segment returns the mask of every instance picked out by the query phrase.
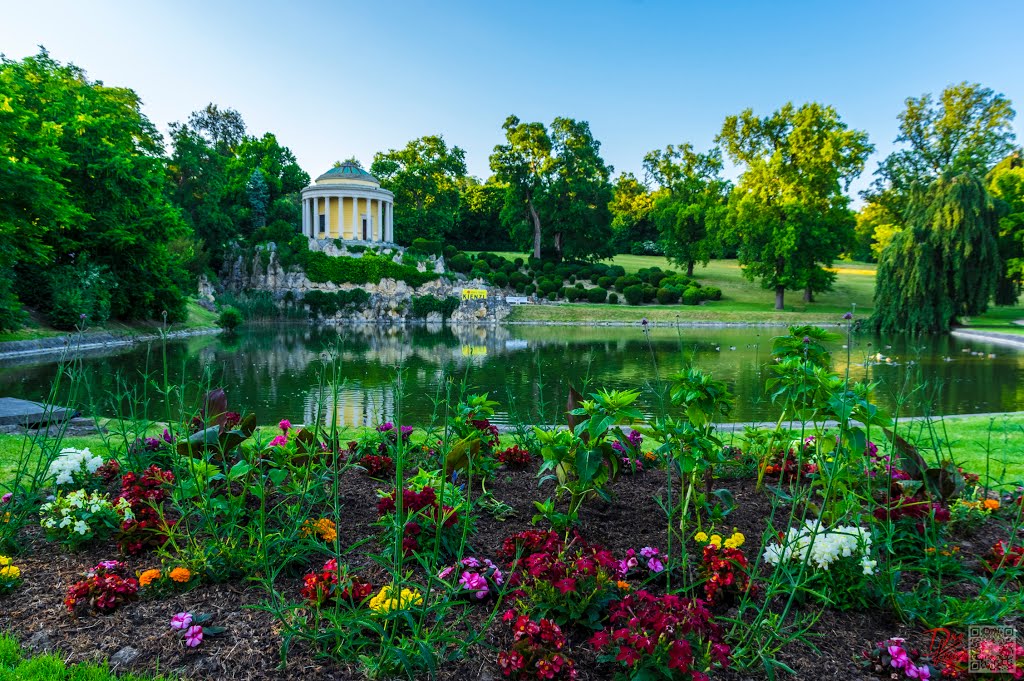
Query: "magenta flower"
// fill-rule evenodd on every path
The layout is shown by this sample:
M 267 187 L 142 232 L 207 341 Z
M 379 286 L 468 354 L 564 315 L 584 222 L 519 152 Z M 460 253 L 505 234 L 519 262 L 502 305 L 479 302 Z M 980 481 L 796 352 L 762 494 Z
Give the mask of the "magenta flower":
M 461 576 L 459 582 L 467 591 L 475 591 L 477 599 L 484 599 L 488 594 L 488 588 L 486 579 L 482 575 L 466 571 Z
M 659 554 L 659 550 L 654 547 L 647 546 L 642 548 L 639 553 L 643 557 L 648 559 L 653 558 Z
M 289 420 L 284 419 L 279 422 L 279 428 L 286 434 L 293 427 Z
M 908 665 L 913 666 L 905 650 L 899 645 L 888 646 L 888 652 L 891 657 L 891 661 L 890 663 L 893 668 L 902 669 L 908 666 Z
M 277 435 L 270 443 L 269 447 L 274 447 L 283 446 L 287 444 L 288 440 L 284 435 Z
M 13 493 L 9 492 L 3 495 L 0 499 L 0 503 L 5 504 L 9 502 L 13 496 Z
M 904 670 L 908 678 L 917 679 L 930 679 L 930 669 L 926 666 L 918 667 L 911 663 L 909 663 Z
M 853 316 L 852 312 L 846 312 L 843 316 L 844 321 L 845 320 L 850 320 L 854 317 Z
M 456 569 L 452 566 L 448 566 L 441 570 L 437 575 L 438 579 L 443 580 L 447 579 L 454 571 Z
M 664 566 L 660 559 L 656 557 L 651 557 L 647 564 L 648 568 L 653 572 L 658 573 L 662 572 L 664 570 Z
M 170 623 L 171 628 L 177 630 L 184 630 L 190 626 L 192 621 L 192 615 L 188 612 L 181 612 L 172 616 Z
M 202 627 L 198 625 L 195 625 L 188 628 L 185 632 L 185 642 L 188 647 L 196 647 L 203 641 L 203 631 Z

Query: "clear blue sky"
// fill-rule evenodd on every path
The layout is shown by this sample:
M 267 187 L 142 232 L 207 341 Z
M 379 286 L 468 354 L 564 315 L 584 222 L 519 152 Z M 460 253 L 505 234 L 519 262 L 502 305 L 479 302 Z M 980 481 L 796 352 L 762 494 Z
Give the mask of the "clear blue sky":
M 558 114 L 588 120 L 606 159 L 617 170 L 639 173 L 644 152 L 687 140 L 702 150 L 711 145 L 724 117 L 750 107 L 762 115 L 785 103 L 815 100 L 835 106 L 849 126 L 866 130 L 879 151 L 854 189 L 866 187 L 879 158 L 891 149 L 903 100 L 964 80 L 980 82 L 1008 96 L 1022 112 L 1014 129 L 1024 138 L 1024 71 L 1020 55 L 1024 2 L 1018 0 L 971 2 L 943 0 L 862 0 L 843 2 L 762 2 L 548 1 L 396 2 L 377 0 L 318 2 L 110 2 L 12 2 L 5 0 L 0 8 L 0 51 L 17 60 L 45 45 L 58 61 L 72 61 L 106 84 L 133 87 L 142 97 L 146 113 L 161 129 L 210 102 L 240 110 L 252 134 L 273 131 L 314 178 L 337 160 L 354 155 L 368 165 L 375 151 L 399 147 L 417 136 L 438 133 L 466 150 L 470 174 L 487 177 L 489 153 L 502 139 L 501 125 L 508 114 L 549 123 Z

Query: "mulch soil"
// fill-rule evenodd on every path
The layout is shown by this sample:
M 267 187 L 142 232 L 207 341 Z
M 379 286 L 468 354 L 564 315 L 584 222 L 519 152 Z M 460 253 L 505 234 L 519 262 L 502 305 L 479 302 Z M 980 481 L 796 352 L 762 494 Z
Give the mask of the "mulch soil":
M 2 600 L 0 628 L 17 636 L 31 651 L 55 650 L 71 661 L 110 659 L 115 670 L 170 673 L 189 679 L 364 679 L 357 666 L 318 656 L 309 646 L 295 642 L 288 651 L 286 668 L 281 665 L 282 636 L 273 615 L 254 607 L 265 601 L 265 591 L 247 583 L 204 585 L 161 600 L 138 600 L 109 615 L 74 618 L 62 604 L 68 587 L 99 561 L 119 557 L 114 544 L 72 554 L 45 539 L 38 527 L 28 530 L 25 551 L 15 561 L 23 570 L 24 584 Z M 797 643 L 779 652 L 776 659 L 794 669 L 797 679 L 878 679 L 860 666 L 860 654 L 878 641 L 894 636 L 906 637 L 912 646 L 927 650 L 930 638 L 920 627 L 901 625 L 882 604 L 867 611 L 845 612 L 826 610 L 811 631 L 814 648 Z M 666 518 L 657 501 L 667 491 L 664 471 L 650 471 L 616 481 L 614 502 L 593 501 L 584 507 L 581 532 L 587 539 L 610 548 L 616 555 L 648 545 L 665 548 Z M 532 527 L 533 501 L 550 496 L 550 484 L 539 487 L 535 468 L 515 473 L 501 471 L 487 486 L 495 497 L 514 508 L 517 513 L 503 523 L 481 512 L 471 542 L 474 555 L 494 557 L 505 536 Z M 337 527 L 342 546 L 358 543 L 375 532 L 377 490 L 384 484 L 351 470 L 342 477 L 343 522 Z M 466 659 L 445 664 L 439 677 L 445 681 L 461 679 L 495 680 L 503 678 L 496 662 L 497 651 L 511 643 L 510 627 L 497 619 Z M 756 492 L 753 479 L 717 481 L 731 490 L 738 505 L 726 521 L 749 537 L 748 557 L 768 525 L 772 504 L 766 492 Z M 228 627 L 226 633 L 190 650 L 168 626 L 172 614 L 186 611 L 214 614 L 214 623 Z M 583 632 L 569 632 L 569 655 L 576 661 L 580 680 L 610 679 L 615 669 L 598 664 Z M 965 542 L 963 556 L 974 561 L 998 538 L 998 528 L 985 528 Z M 369 556 L 380 547 L 371 541 L 352 552 L 347 561 L 351 567 L 365 569 L 372 579 L 381 572 Z M 723 681 L 759 681 L 765 677 L 762 671 L 718 670 L 711 677 Z M 298 602 L 301 578 L 279 579 L 278 590 Z M 156 566 L 153 556 L 121 557 L 135 572 Z M 467 626 L 482 626 L 490 608 L 478 606 Z

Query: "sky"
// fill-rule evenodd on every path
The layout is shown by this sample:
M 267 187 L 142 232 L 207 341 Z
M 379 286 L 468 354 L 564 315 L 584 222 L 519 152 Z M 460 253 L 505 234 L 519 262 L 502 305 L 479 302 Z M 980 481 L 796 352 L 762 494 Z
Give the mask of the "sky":
M 314 178 L 338 160 L 354 156 L 368 166 L 375 152 L 401 147 L 414 138 L 435 133 L 465 150 L 470 175 L 489 176 L 488 156 L 503 139 L 502 123 L 508 115 L 548 123 L 558 115 L 588 120 L 607 163 L 642 177 L 642 155 L 665 145 L 690 142 L 700 151 L 712 146 L 725 116 L 750 108 L 764 116 L 787 102 L 816 101 L 834 106 L 848 126 L 867 131 L 877 150 L 851 192 L 867 187 L 879 160 L 891 151 L 904 101 L 961 81 L 980 82 L 1024 108 L 1024 73 L 1020 58 L 1020 27 L 1024 25 L 1024 1 L 919 0 L 668 2 L 649 0 L 414 2 L 379 0 L 315 2 L 224 1 L 122 2 L 107 0 L 37 2 L 0 0 L 0 53 L 19 60 L 45 46 L 53 58 L 83 67 L 91 79 L 136 90 L 144 102 L 144 111 L 161 131 L 211 102 L 240 111 L 252 135 L 272 131 Z M 1019 143 L 1024 136 L 1024 112 L 1014 124 Z

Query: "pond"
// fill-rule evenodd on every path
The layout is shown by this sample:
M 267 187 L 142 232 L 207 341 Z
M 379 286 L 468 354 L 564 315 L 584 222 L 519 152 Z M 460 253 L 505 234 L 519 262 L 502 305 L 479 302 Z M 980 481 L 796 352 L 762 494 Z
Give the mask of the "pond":
M 778 413 L 763 392 L 772 338 L 785 330 L 777 327 L 652 329 L 647 337 L 639 327 L 512 326 L 495 328 L 397 327 L 356 326 L 337 329 L 296 325 L 249 327 L 234 337 L 206 336 L 167 342 L 167 371 L 172 383 L 185 385 L 186 400 L 194 404 L 204 378 L 226 389 L 233 410 L 256 412 L 263 424 L 287 418 L 295 422 L 312 422 L 317 413 L 335 413 L 345 426 L 374 425 L 400 416 L 403 423 L 426 425 L 443 403 L 445 392 L 464 384 L 470 392 L 486 392 L 502 405 L 495 421 L 502 424 L 561 422 L 569 385 L 580 389 L 650 387 L 691 362 L 728 383 L 738 400 L 730 419 L 739 422 L 776 420 Z M 855 335 L 849 349 L 851 378 L 879 381 L 873 400 L 890 411 L 905 397 L 900 414 L 949 414 L 1009 411 L 1024 409 L 1024 352 L 975 340 L 941 337 L 924 342 Z M 85 356 L 80 405 L 97 413 L 127 412 L 125 403 L 115 408 L 106 396 L 131 388 L 140 402 L 144 394 L 151 418 L 162 419 L 168 414 L 146 375 L 160 383 L 163 377 L 163 349 L 159 341 Z M 57 370 L 54 358 L 13 360 L 0 365 L 0 395 L 44 400 Z M 841 373 L 847 370 L 846 336 L 834 345 L 835 368 Z M 645 390 L 642 406 L 649 413 L 657 409 L 652 390 Z M 321 385 L 329 375 L 337 377 L 337 390 Z

